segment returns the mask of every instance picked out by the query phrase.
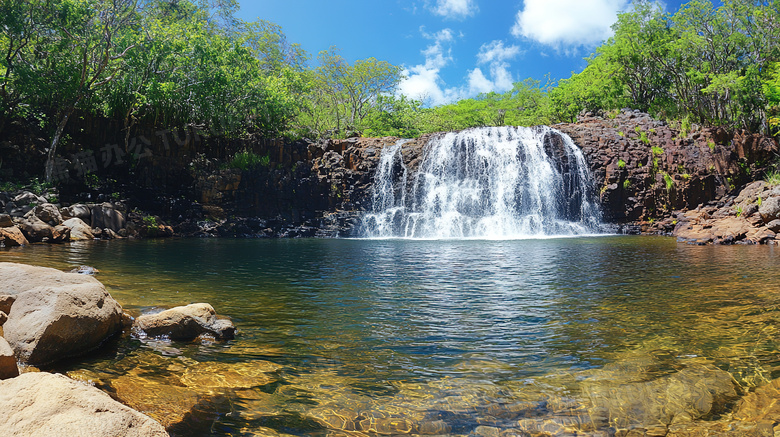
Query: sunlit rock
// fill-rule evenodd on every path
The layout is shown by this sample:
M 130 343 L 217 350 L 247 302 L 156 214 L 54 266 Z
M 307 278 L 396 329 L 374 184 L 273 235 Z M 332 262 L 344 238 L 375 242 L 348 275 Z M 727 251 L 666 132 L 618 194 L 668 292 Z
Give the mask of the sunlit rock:
M 11 247 L 24 246 L 30 244 L 26 238 L 23 233 L 16 225 L 8 227 L 0 227 L 0 243 L 6 247 Z
M 31 364 L 45 364 L 67 357 L 82 354 L 97 347 L 106 339 L 121 329 L 121 307 L 107 292 L 102 284 L 93 277 L 65 273 L 55 269 L 11 263 L 0 263 L 0 275 L 5 283 L 3 292 L 14 296 L 15 300 L 8 314 L 8 320 L 3 327 L 5 337 L 20 361 Z
M 168 435 L 162 426 L 150 418 L 119 403 L 98 389 L 74 381 L 64 376 L 47 373 L 26 373 L 20 376 L 0 382 L 0 410 L 4 411 L 0 416 L 0 427 L 4 435 L 35 436 L 45 437 L 52 436 L 160 437 Z
M 96 237 L 95 236 L 92 231 L 92 229 L 89 225 L 79 218 L 74 217 L 67 220 L 62 223 L 62 224 L 70 229 L 70 237 L 71 241 L 92 240 Z
M 232 339 L 235 334 L 235 327 L 229 319 L 218 318 L 214 309 L 211 305 L 203 303 L 177 307 L 154 314 L 141 315 L 135 321 L 134 328 L 139 332 L 152 337 L 164 336 L 174 340 L 191 340 L 203 334 L 210 334 L 220 339 Z

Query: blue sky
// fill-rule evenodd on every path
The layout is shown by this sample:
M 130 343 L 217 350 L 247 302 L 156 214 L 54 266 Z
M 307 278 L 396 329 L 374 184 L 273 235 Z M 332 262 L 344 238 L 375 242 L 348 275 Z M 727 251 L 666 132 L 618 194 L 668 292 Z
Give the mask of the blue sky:
M 547 74 L 556 79 L 569 77 L 573 71 L 580 71 L 585 65 L 584 59 L 601 41 L 610 36 L 610 25 L 615 21 L 618 11 L 629 10 L 629 0 L 296 0 L 239 0 L 241 7 L 239 17 L 248 21 L 260 18 L 280 25 L 290 41 L 300 44 L 314 59 L 319 51 L 335 45 L 349 62 L 372 57 L 403 67 L 407 78 L 400 85 L 401 92 L 432 106 L 447 103 L 488 91 L 506 92 L 514 82 L 529 78 L 544 81 Z M 667 10 L 676 11 L 683 1 L 667 0 L 663 5 Z

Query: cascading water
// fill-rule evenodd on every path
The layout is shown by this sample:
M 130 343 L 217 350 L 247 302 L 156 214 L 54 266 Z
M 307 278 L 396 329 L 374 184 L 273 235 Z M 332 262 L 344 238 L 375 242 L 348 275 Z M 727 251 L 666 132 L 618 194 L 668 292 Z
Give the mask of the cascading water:
M 567 135 L 548 127 L 493 127 L 471 129 L 434 138 L 427 144 L 416 176 L 410 182 L 402 154 L 403 140 L 382 151 L 375 178 L 372 211 L 364 216 L 361 226 L 361 236 L 368 238 L 425 238 L 434 239 L 467 238 L 501 239 L 567 235 L 597 234 L 600 221 L 599 208 L 594 198 L 593 185 L 583 154 Z

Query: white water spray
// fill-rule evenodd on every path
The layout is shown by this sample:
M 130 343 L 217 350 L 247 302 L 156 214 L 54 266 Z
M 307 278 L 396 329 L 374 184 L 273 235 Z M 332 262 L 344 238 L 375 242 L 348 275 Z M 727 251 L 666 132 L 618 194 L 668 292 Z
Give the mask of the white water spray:
M 364 216 L 361 227 L 362 236 L 369 238 L 418 238 L 441 239 L 467 238 L 502 239 L 591 234 L 598 232 L 600 213 L 592 192 L 593 185 L 583 154 L 567 135 L 548 127 L 527 128 L 494 127 L 471 129 L 432 139 L 426 146 L 420 167 L 410 187 L 402 155 L 403 141 L 383 149 L 375 177 L 372 211 Z

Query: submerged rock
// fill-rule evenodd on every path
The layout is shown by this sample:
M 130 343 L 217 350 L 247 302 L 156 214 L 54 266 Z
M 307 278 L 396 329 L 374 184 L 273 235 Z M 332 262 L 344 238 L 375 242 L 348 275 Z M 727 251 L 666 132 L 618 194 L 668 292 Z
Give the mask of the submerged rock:
M 3 327 L 5 336 L 20 361 L 35 365 L 46 364 L 67 357 L 82 354 L 97 347 L 106 339 L 122 328 L 122 308 L 108 293 L 100 282 L 90 276 L 69 274 L 55 269 L 11 263 L 0 263 L 0 275 L 4 282 L 3 292 L 12 295 L 15 299 L 8 313 L 8 320 Z
M 82 265 L 69 271 L 69 273 L 74 273 L 93 276 L 99 273 L 99 270 L 93 267 L 89 266 Z
M 218 318 L 213 307 L 206 303 L 199 303 L 169 309 L 156 314 L 150 314 L 139 316 L 135 321 L 134 328 L 148 336 L 155 337 L 164 336 L 174 340 L 192 340 L 203 334 L 210 334 L 219 339 L 234 339 L 236 329 L 232 322 L 225 318 Z
M 15 378 L 0 382 L 0 409 L 3 413 L 0 417 L 0 427 L 4 435 L 45 436 L 68 436 L 113 437 L 117 436 L 138 437 L 167 436 L 168 434 L 162 426 L 150 418 L 115 401 L 98 389 L 72 380 L 64 376 L 47 373 L 27 373 Z

